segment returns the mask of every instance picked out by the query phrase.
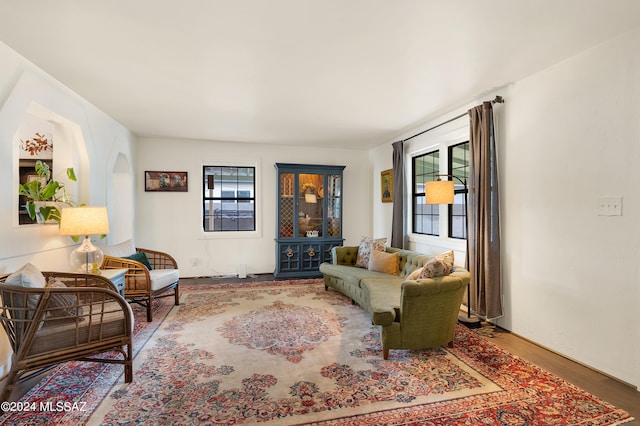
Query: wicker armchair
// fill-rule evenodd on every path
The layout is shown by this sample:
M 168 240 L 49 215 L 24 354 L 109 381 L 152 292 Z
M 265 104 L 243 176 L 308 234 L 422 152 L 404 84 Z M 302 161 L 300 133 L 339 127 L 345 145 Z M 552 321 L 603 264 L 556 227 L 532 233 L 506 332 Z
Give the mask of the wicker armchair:
M 46 281 L 51 277 L 67 286 L 36 288 L 22 287 L 5 283 L 9 275 L 0 276 L 0 322 L 8 337 L 13 351 L 11 368 L 0 391 L 0 400 L 7 401 L 18 384 L 30 379 L 61 363 L 72 360 L 123 364 L 125 372 L 124 378 L 127 383 L 133 380 L 132 349 L 133 315 L 131 308 L 117 292 L 112 282 L 103 277 L 94 275 L 54 272 L 43 272 Z M 97 354 L 113 353 L 118 351 L 122 356 L 98 357 Z
M 179 305 L 179 273 L 177 263 L 173 257 L 166 253 L 153 250 L 134 247 L 130 240 L 114 246 L 107 246 L 103 248 L 104 258 L 101 269 L 116 269 L 123 268 L 128 270 L 125 274 L 125 298 L 131 303 L 136 303 L 146 307 L 147 311 L 147 321 L 151 322 L 153 318 L 152 306 L 154 298 L 171 296 L 171 293 L 164 294 L 172 289 L 176 307 Z M 139 254 L 144 254 L 143 259 L 148 262 L 148 267 L 140 261 L 132 259 L 131 257 L 139 259 Z

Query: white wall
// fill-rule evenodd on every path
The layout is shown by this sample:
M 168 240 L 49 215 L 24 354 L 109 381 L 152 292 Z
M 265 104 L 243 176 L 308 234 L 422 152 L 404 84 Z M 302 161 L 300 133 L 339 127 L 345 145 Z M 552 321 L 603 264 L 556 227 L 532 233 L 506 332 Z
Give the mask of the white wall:
M 246 265 L 247 274 L 272 273 L 275 268 L 276 182 L 275 163 L 332 164 L 345 165 L 343 188 L 343 235 L 346 244 L 357 244 L 362 235 L 371 235 L 371 194 L 370 167 L 367 155 L 361 151 L 328 149 L 310 147 L 306 148 L 274 145 L 185 140 L 140 138 L 138 150 L 136 198 L 137 202 L 136 245 L 169 252 L 177 259 L 182 277 L 227 275 L 239 273 L 240 265 Z M 257 235 L 241 236 L 225 233 L 203 233 L 202 228 L 202 166 L 232 163 L 256 165 L 257 200 L 256 206 L 259 222 Z M 144 174 L 145 170 L 154 171 L 163 170 L 188 172 L 188 192 L 144 192 Z
M 505 316 L 497 321 L 499 325 L 537 343 L 635 386 L 640 387 L 640 320 L 637 315 L 640 303 L 640 211 L 638 186 L 640 182 L 640 31 L 636 31 L 590 50 L 484 97 L 488 101 L 496 94 L 504 95 L 506 103 L 495 106 L 501 198 L 503 285 Z M 462 122 L 456 121 L 410 141 L 404 150 L 410 156 L 441 143 L 456 139 Z M 390 234 L 391 207 L 374 198 L 373 234 Z M 456 243 L 444 238 L 411 236 L 410 248 L 426 252 L 435 252 Z M 599 197 L 623 197 L 623 215 L 611 217 L 596 214 Z M 380 171 L 391 167 L 391 142 L 371 151 L 374 180 Z M 400 136 L 396 140 L 408 137 L 469 109 L 473 103 Z M 465 247 L 456 247 L 457 262 Z
M 640 298 L 639 260 L 640 213 L 639 206 L 640 162 L 640 31 L 636 31 L 597 47 L 514 84 L 505 96 L 499 161 L 502 196 L 506 317 L 498 323 L 521 335 L 630 383 L 640 387 L 640 320 L 637 315 Z M 607 196 L 623 196 L 623 215 L 611 217 L 597 215 L 598 198 Z
M 17 216 L 18 158 L 16 147 L 16 133 L 24 116 L 28 113 L 49 121 L 54 124 L 54 168 L 74 167 L 79 183 L 73 186 L 73 196 L 76 201 L 94 205 L 105 205 L 112 210 L 114 206 L 107 192 L 107 177 L 119 154 L 132 158 L 135 137 L 125 128 L 56 81 L 2 43 L 0 43 L 0 146 L 0 203 L 0 274 L 13 272 L 28 261 L 33 263 L 42 270 L 65 270 L 69 268 L 68 254 L 73 248 L 72 239 L 58 235 L 58 227 L 54 225 L 28 225 L 18 226 Z M 5 336 L 0 331 L 0 378 L 6 371 L 9 354 L 9 346 Z M 68 154 L 56 159 L 56 151 Z M 75 144 L 81 140 L 84 146 L 79 147 Z

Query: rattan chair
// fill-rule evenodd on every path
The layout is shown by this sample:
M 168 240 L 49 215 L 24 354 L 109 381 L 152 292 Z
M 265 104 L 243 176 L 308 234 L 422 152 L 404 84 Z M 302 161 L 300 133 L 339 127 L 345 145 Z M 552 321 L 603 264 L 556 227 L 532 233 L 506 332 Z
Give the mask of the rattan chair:
M 14 389 L 21 383 L 34 377 L 63 362 L 74 360 L 120 364 L 124 365 L 124 378 L 127 383 L 133 380 L 132 352 L 133 313 L 130 306 L 118 293 L 112 282 L 103 277 L 95 275 L 53 272 L 42 272 L 46 280 L 52 278 L 66 285 L 60 287 L 30 288 L 6 284 L 7 275 L 0 276 L 0 321 L 9 339 L 13 351 L 11 368 L 0 391 L 0 400 L 8 401 Z
M 175 305 L 179 306 L 179 273 L 176 260 L 170 255 L 164 252 L 136 247 L 135 248 L 130 240 L 115 246 L 107 246 L 103 248 L 105 255 L 101 269 L 129 269 L 125 274 L 125 287 L 124 291 L 125 297 L 130 303 L 135 303 L 145 306 L 147 310 L 147 321 L 151 322 L 153 318 L 152 304 L 155 298 L 171 296 L 172 294 L 166 292 L 173 290 Z M 144 254 L 144 258 L 148 261 L 150 268 L 146 266 L 140 261 L 131 259 L 136 254 Z

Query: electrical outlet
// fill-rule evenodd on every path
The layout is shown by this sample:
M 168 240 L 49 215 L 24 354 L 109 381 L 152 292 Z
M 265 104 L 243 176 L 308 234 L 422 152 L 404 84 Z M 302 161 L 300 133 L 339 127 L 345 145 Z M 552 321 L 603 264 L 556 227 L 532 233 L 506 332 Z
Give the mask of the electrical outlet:
M 597 214 L 600 216 L 622 216 L 622 197 L 602 197 L 598 199 L 598 205 Z

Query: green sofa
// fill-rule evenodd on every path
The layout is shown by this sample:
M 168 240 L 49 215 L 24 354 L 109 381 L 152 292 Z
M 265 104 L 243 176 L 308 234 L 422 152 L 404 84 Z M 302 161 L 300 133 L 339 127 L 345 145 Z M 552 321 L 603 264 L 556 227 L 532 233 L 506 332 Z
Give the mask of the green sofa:
M 386 252 L 391 253 L 397 252 L 399 256 L 399 274 L 395 275 L 373 271 L 355 266 L 359 246 L 344 246 L 333 248 L 332 263 L 325 262 L 319 266 L 325 281 L 325 289 L 332 288 L 344 294 L 370 313 L 373 324 L 380 326 L 383 352 L 383 358 L 387 360 L 390 349 L 421 349 L 453 344 L 454 331 L 465 290 L 470 279 L 469 272 L 457 266 L 449 276 L 417 280 L 406 280 L 413 271 L 427 263 L 430 257 L 413 251 L 387 247 Z

